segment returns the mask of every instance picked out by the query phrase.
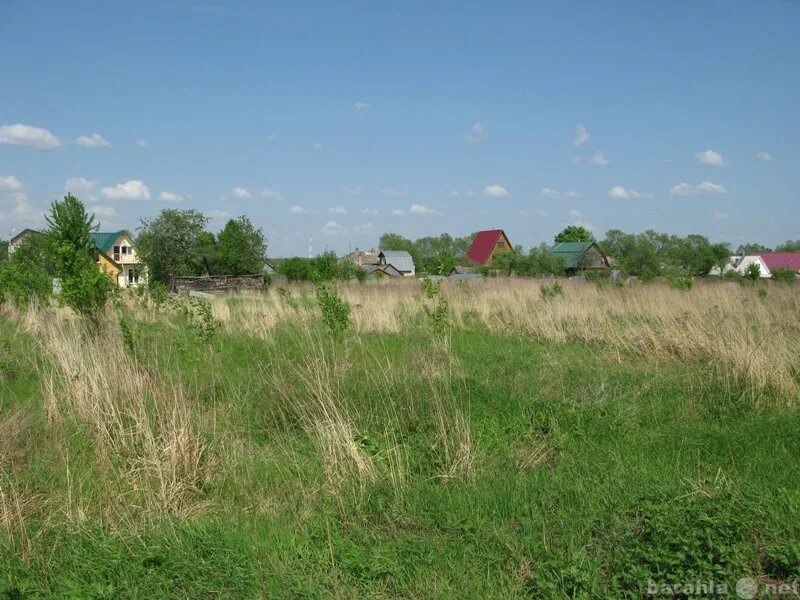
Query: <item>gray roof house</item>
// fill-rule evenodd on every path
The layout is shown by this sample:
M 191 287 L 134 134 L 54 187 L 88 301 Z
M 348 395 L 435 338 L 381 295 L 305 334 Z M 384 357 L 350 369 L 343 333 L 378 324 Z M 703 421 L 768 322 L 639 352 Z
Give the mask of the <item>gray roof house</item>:
M 380 252 L 378 256 L 380 265 L 391 265 L 404 276 L 409 277 L 415 276 L 415 267 L 411 255 L 406 251 L 394 251 L 386 250 Z

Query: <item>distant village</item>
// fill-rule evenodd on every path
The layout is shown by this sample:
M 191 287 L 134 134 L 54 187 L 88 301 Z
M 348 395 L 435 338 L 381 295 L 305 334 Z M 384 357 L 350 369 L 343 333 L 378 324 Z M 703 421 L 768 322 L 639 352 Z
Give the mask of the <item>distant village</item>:
M 375 280 L 424 276 L 438 279 L 477 280 L 492 275 L 518 275 L 513 267 L 518 252 L 503 229 L 481 230 L 474 234 L 464 256 L 450 264 L 445 261 L 433 271 L 428 269 L 421 273 L 412 253 L 405 249 L 377 248 L 366 250 L 359 248 L 335 260 L 351 265 L 358 280 Z M 561 274 L 570 276 L 606 273 L 610 277 L 617 276 L 624 266 L 606 252 L 601 244 L 592 239 L 557 241 L 554 245 L 531 250 L 531 255 L 537 252 L 552 265 L 532 274 Z M 134 288 L 147 281 L 147 268 L 137 251 L 135 238 L 129 230 L 90 233 L 96 266 L 110 276 L 120 288 Z M 800 251 L 761 251 L 724 256 L 723 260 L 696 275 L 733 277 L 738 276 L 754 279 L 768 279 L 778 276 L 800 278 Z M 295 279 L 281 269 L 282 261 L 264 260 L 263 273 L 235 273 L 184 275 L 176 276 L 170 291 L 185 292 L 194 290 L 210 292 L 263 287 L 264 278 Z M 37 230 L 23 229 L 8 241 L 8 257 L 12 256 L 26 241 L 40 234 Z

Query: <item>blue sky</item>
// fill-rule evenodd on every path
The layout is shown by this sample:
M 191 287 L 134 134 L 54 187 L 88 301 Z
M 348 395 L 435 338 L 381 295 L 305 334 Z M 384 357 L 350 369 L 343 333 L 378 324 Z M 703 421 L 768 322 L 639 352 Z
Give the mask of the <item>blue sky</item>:
M 502 227 L 514 243 L 528 247 L 550 239 L 566 224 L 588 224 L 600 238 L 611 227 L 635 232 L 651 228 L 678 234 L 701 233 L 734 245 L 751 240 L 771 245 L 800 236 L 797 214 L 800 184 L 800 4 L 794 1 L 548 2 L 277 2 L 28 2 L 4 0 L 0 12 L 0 233 L 42 224 L 41 212 L 68 189 L 92 206 L 105 229 L 132 228 L 164 208 L 197 208 L 211 217 L 214 230 L 228 218 L 246 214 L 267 233 L 270 256 L 306 254 L 310 236 L 315 252 L 373 246 L 387 230 L 413 237 Z

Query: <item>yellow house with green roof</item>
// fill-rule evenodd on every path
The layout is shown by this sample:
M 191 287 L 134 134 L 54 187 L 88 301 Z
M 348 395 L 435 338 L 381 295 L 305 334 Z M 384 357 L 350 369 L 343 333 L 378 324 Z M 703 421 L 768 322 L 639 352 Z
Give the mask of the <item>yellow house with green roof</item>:
M 141 263 L 136 253 L 132 235 L 127 229 L 114 232 L 95 232 L 90 234 L 90 238 L 96 250 L 95 261 L 99 268 L 113 277 L 121 288 L 135 287 L 145 282 L 146 270 L 145 265 Z

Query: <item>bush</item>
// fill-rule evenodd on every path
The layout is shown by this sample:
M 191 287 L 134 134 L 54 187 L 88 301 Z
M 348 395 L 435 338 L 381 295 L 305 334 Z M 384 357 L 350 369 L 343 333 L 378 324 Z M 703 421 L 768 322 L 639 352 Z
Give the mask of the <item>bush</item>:
M 544 283 L 540 285 L 540 295 L 543 300 L 548 300 L 556 297 L 563 296 L 563 288 L 559 282 L 554 282 L 551 284 L 544 284 Z
M 798 280 L 798 277 L 796 273 L 790 269 L 785 269 L 777 268 L 771 270 L 772 276 L 772 280 L 780 282 L 794 282 Z
M 49 297 L 52 292 L 52 278 L 38 263 L 29 261 L 23 258 L 17 258 L 17 253 L 14 253 L 10 261 L 0 264 L 0 303 L 7 301 L 17 308 L 25 309 L 32 300 L 42 300 Z
M 441 281 L 435 281 L 429 278 L 423 278 L 422 284 L 424 295 L 422 306 L 425 315 L 431 330 L 437 337 L 444 338 L 448 332 L 450 327 L 450 322 L 449 305 L 446 299 L 441 296 Z
M 678 290 L 683 290 L 687 291 L 692 289 L 693 285 L 693 276 L 683 273 L 674 273 L 666 276 L 666 281 L 670 288 Z
M 746 278 L 752 281 L 758 281 L 761 276 L 761 272 L 760 265 L 756 263 L 750 263 L 746 269 L 743 275 Z
M 89 263 L 84 269 L 73 275 L 62 279 L 59 300 L 63 305 L 68 306 L 88 321 L 90 325 L 94 326 L 98 324 L 102 311 L 108 302 L 118 290 L 111 278 L 104 272 Z
M 333 336 L 338 338 L 349 326 L 350 305 L 338 296 L 336 292 L 325 285 L 320 284 L 315 288 L 315 293 L 318 305 L 322 313 L 323 321 Z

